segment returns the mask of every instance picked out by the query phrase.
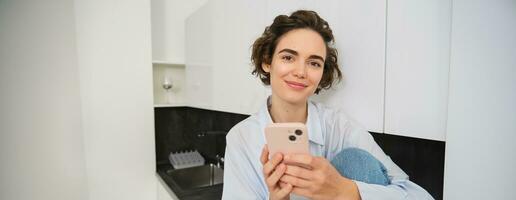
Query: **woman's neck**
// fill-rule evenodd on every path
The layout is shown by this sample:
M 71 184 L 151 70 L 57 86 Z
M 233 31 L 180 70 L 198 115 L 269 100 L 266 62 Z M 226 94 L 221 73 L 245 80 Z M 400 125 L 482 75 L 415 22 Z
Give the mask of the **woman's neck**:
M 273 122 L 277 123 L 296 122 L 306 123 L 307 117 L 307 105 L 306 101 L 298 104 L 293 104 L 282 100 L 273 94 L 271 97 L 271 105 L 269 111 Z

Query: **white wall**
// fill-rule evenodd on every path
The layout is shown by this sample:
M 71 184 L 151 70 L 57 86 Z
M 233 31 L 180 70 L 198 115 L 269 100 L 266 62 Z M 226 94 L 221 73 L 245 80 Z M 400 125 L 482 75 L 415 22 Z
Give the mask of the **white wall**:
M 117 199 L 130 200 L 156 199 L 155 154 L 153 121 L 152 77 L 151 54 L 150 11 L 150 1 L 145 0 L 118 1 L 114 0 L 76 0 L 75 6 L 77 29 L 77 42 L 82 108 L 82 121 L 84 136 L 86 167 L 88 175 L 88 184 L 90 199 L 95 200 L 113 200 Z
M 79 87 L 75 34 L 74 9 L 73 1 L 65 0 L 35 1 L 4 0 L 0 2 L 0 120 L 0 200 L 83 200 L 88 199 L 87 190 L 87 183 L 81 126 L 80 94 Z
M 456 0 L 453 2 L 452 43 L 450 73 L 449 105 L 446 149 L 444 198 L 452 200 L 459 199 L 516 199 L 516 144 L 516 69 L 516 2 L 512 0 L 500 1 L 466 1 Z

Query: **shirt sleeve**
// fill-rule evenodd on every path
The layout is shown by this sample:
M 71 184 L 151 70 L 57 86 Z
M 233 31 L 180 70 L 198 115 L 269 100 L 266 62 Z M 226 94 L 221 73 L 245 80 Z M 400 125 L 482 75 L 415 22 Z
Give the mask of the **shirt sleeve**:
M 346 119 L 339 124 L 345 133 L 344 140 L 349 144 L 345 146 L 360 148 L 370 153 L 383 164 L 386 168 L 388 176 L 392 184 L 386 186 L 355 181 L 358 187 L 362 200 L 398 200 L 402 199 L 409 200 L 432 200 L 433 198 L 427 191 L 409 180 L 408 175 L 391 160 L 389 156 L 387 156 L 375 141 L 369 132 L 368 132 L 352 120 Z
M 251 159 L 248 152 L 244 145 L 245 144 L 238 130 L 231 130 L 226 137 L 227 142 L 226 143 L 224 173 L 223 194 L 222 199 L 225 200 L 259 199 L 267 199 L 265 192 L 260 186 L 261 184 L 257 170 L 253 168 Z

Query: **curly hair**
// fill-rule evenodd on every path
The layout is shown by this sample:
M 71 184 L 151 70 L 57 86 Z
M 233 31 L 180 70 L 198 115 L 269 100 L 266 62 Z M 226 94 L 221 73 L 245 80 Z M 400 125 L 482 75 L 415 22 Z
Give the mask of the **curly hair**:
M 306 28 L 310 29 L 318 33 L 323 39 L 325 43 L 327 53 L 324 65 L 322 78 L 315 92 L 316 95 L 323 89 L 330 89 L 336 79 L 339 81 L 343 78 L 337 62 L 338 51 L 333 47 L 334 39 L 332 31 L 327 22 L 323 19 L 314 11 L 302 10 L 294 11 L 290 16 L 284 15 L 280 15 L 276 17 L 271 25 L 265 28 L 265 29 L 261 36 L 253 43 L 251 60 L 254 66 L 252 74 L 260 78 L 265 85 L 270 85 L 270 74 L 266 72 L 262 69 L 262 63 L 271 64 L 274 51 L 281 37 L 286 33 L 292 30 Z

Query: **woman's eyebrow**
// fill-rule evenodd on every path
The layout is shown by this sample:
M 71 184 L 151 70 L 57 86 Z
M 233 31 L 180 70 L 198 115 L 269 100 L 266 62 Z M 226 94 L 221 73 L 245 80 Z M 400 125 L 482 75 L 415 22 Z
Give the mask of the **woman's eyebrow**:
M 278 54 L 283 52 L 287 52 L 293 54 L 294 55 L 298 55 L 298 52 L 294 50 L 286 48 L 284 49 L 282 49 L 282 50 L 278 52 Z
M 322 62 L 326 62 L 325 61 L 321 56 L 316 55 L 313 55 L 309 56 L 309 59 L 318 59 L 322 61 Z
M 287 52 L 289 53 L 297 56 L 298 54 L 298 52 L 294 50 L 286 48 L 281 50 L 278 53 L 278 54 L 283 52 Z M 318 55 L 311 55 L 310 54 L 309 59 L 318 59 L 322 61 L 323 62 L 325 62 L 325 60 L 323 59 L 324 58 Z

